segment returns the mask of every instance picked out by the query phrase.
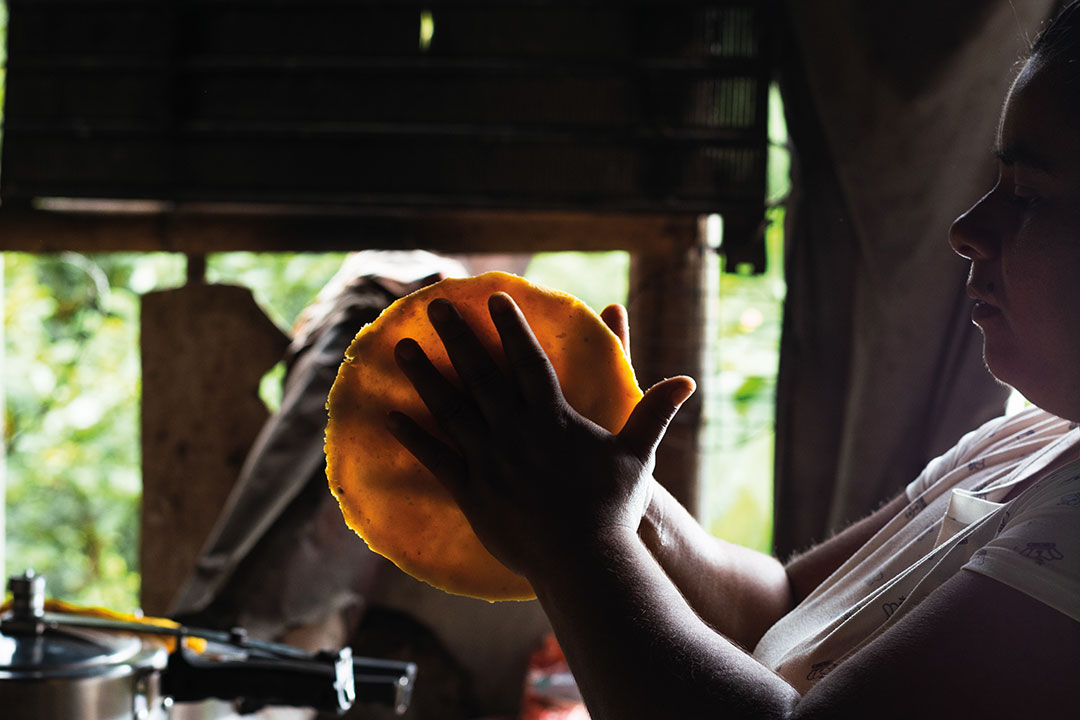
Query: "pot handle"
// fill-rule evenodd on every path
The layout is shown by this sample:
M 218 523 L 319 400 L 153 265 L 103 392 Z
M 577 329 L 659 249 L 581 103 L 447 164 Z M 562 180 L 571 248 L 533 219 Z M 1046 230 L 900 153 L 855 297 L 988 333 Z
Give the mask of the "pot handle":
M 307 659 L 246 657 L 242 659 L 211 659 L 198 656 L 181 646 L 171 653 L 162 679 L 163 693 L 178 702 L 197 701 L 206 699 L 239 700 L 241 712 L 249 713 L 269 705 L 276 705 L 311 708 L 326 713 L 341 715 L 357 701 L 389 705 L 401 715 L 408 706 L 416 673 L 416 664 L 354 657 L 348 647 L 336 652 L 320 651 Z

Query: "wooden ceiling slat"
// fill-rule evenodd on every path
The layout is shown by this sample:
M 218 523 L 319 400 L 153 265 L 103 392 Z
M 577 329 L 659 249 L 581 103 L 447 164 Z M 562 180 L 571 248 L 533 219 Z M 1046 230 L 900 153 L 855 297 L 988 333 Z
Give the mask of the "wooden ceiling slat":
M 172 202 L 316 203 L 425 208 L 464 208 L 695 214 L 731 209 L 760 216 L 764 207 L 768 46 L 763 3 L 734 0 L 699 2 L 672 0 L 446 0 L 415 2 L 367 0 L 10 0 L 8 68 L 0 197 L 8 206 L 42 197 L 148 198 Z M 433 17 L 434 33 L 427 45 L 420 38 L 422 11 Z
M 744 148 L 701 148 L 698 144 L 664 145 L 645 155 L 637 145 L 619 144 L 608 139 L 592 145 L 578 138 L 501 141 L 491 137 L 379 137 L 373 138 L 311 137 L 281 144 L 275 137 L 246 134 L 213 136 L 170 146 L 153 136 L 100 138 L 94 144 L 28 136 L 6 154 L 6 167 L 14 177 L 6 186 L 18 193 L 22 181 L 39 196 L 155 198 L 286 201 L 300 199 L 393 205 L 396 197 L 417 205 L 452 204 L 500 207 L 602 208 L 647 211 L 663 203 L 682 212 L 707 213 L 723 204 L 713 195 L 717 186 L 728 188 L 725 200 L 754 199 L 753 185 L 760 157 Z M 122 164 L 129 186 L 99 176 L 99 167 Z M 339 177 L 343 168 L 363 165 L 366 170 L 345 181 Z M 170 156 L 170 147 L 182 150 Z
M 436 209 L 420 213 L 406 209 L 370 214 L 357 213 L 354 208 L 178 205 L 155 203 L 95 203 L 81 203 L 57 201 L 50 204 L 67 209 L 0 208 L 0 251 L 35 252 L 77 251 L 180 252 L 199 254 L 234 251 L 286 252 L 339 252 L 365 248 L 398 249 L 422 248 L 449 253 L 639 250 L 672 251 L 693 246 L 698 239 L 698 221 L 694 216 L 620 213 Z

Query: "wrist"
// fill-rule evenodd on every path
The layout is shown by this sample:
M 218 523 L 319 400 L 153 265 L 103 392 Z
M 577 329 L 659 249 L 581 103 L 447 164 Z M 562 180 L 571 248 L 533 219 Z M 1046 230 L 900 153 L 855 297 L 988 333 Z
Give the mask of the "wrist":
M 650 551 L 655 552 L 666 543 L 668 508 L 668 502 L 671 496 L 667 492 L 655 479 L 650 478 L 650 497 L 638 529 L 638 535 Z
M 542 572 L 536 572 L 528 577 L 541 600 L 546 595 L 552 597 L 563 594 L 583 584 L 588 587 L 598 575 L 610 573 L 620 573 L 630 559 L 644 547 L 634 528 L 614 526 L 598 529 L 585 538 L 581 538 L 562 551 L 548 556 L 555 561 L 545 566 Z

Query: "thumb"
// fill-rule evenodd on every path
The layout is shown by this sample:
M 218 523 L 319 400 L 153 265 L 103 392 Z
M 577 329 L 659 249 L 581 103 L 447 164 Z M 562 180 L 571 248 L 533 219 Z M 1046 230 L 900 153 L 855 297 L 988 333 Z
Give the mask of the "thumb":
M 670 422 L 680 407 L 697 388 L 693 379 L 687 376 L 677 376 L 657 383 L 649 389 L 635 407 L 623 428 L 618 434 L 619 439 L 638 457 L 644 462 L 648 461 L 663 437 Z
M 625 355 L 630 358 L 630 343 L 628 317 L 626 308 L 622 305 L 618 304 L 611 304 L 604 308 L 600 315 L 601 319 L 616 336 L 619 340 Z

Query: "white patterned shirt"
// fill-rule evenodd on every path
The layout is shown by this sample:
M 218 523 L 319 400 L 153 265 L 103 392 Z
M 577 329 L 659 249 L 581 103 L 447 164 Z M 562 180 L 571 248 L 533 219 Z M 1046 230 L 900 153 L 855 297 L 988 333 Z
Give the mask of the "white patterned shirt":
M 1015 415 L 999 418 L 966 435 L 955 447 L 933 461 L 906 490 L 909 504 L 792 611 L 764 634 L 753 655 L 787 680 L 800 692 L 806 692 L 834 667 L 883 632 L 938 587 L 962 569 L 992 577 L 1080 621 L 1080 460 L 1075 459 L 1080 443 L 1080 428 L 1035 407 Z M 1033 482 L 1009 500 L 1005 499 L 1026 481 Z

